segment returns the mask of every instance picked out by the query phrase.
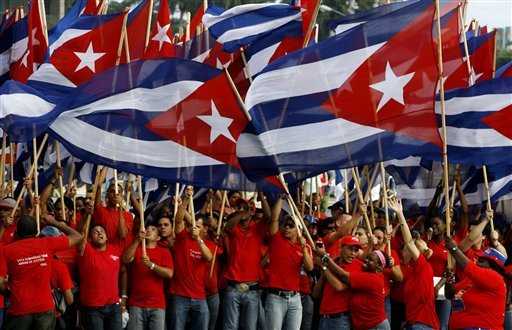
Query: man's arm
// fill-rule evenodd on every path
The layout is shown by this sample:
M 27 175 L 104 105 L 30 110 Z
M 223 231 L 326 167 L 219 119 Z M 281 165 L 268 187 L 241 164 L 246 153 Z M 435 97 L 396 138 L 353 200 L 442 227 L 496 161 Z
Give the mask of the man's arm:
M 258 199 L 260 200 L 262 208 L 266 220 L 267 222 L 270 218 L 271 220 L 272 213 L 271 208 L 266 197 L 263 192 L 259 191 L 258 192 Z
M 54 217 L 50 215 L 43 215 L 44 221 L 48 224 L 55 227 L 65 234 L 68 238 L 69 242 L 69 246 L 72 247 L 78 245 L 82 240 L 82 236 L 79 232 L 72 228 L 68 226 L 63 222 L 56 221 Z
M 281 212 L 283 200 L 283 199 L 287 197 L 283 195 L 282 197 L 277 200 L 273 207 L 272 212 L 270 226 L 269 230 L 270 234 L 270 235 L 274 235 L 278 232 L 279 228 L 279 219 Z
M 166 279 L 171 279 L 173 275 L 173 270 L 170 268 L 165 267 L 158 265 L 150 260 L 148 256 L 142 256 L 142 260 L 146 267 L 147 267 L 154 272 L 159 276 Z
M 314 268 L 314 264 L 311 250 L 303 236 L 299 237 L 299 238 L 303 252 L 303 265 L 305 270 L 309 272 L 313 270 Z
M 192 232 L 192 238 L 196 240 L 198 243 L 202 256 L 206 261 L 211 262 L 213 258 L 212 252 L 210 250 L 205 243 L 200 237 L 199 233 L 199 229 L 197 227 L 193 227 Z
M 405 245 L 411 254 L 414 260 L 418 259 L 420 255 L 420 252 L 417 247 L 413 239 L 409 228 L 404 216 L 403 211 L 402 204 L 396 199 L 388 201 L 388 206 L 395 211 L 398 217 L 403 238 L 404 239 Z
M 123 263 L 127 264 L 131 263 L 134 259 L 136 251 L 139 245 L 145 238 L 145 231 L 141 230 L 138 237 L 130 244 L 124 253 L 122 257 L 122 259 Z

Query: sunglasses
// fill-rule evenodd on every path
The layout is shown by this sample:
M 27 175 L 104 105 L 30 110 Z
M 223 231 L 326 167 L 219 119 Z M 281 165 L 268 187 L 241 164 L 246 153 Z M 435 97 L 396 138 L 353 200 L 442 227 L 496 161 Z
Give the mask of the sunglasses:
M 291 229 L 295 228 L 295 224 L 292 222 L 288 222 L 286 223 L 285 223 L 283 227 L 286 228 L 291 228 Z

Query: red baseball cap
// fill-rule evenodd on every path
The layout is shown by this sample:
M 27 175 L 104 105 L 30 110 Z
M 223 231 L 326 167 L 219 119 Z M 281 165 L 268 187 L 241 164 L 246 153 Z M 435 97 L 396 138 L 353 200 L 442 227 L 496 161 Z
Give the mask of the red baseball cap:
M 344 236 L 341 240 L 341 246 L 356 246 L 360 248 L 361 248 L 361 244 L 358 238 L 357 238 L 353 236 Z

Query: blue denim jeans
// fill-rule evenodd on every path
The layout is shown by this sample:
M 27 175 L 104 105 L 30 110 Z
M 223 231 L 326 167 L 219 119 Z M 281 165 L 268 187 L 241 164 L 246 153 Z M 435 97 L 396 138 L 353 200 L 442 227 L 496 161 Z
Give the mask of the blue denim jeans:
M 133 306 L 129 306 L 129 321 L 127 327 L 128 330 L 148 329 L 149 330 L 165 330 L 165 309 L 147 308 L 142 308 Z
M 512 330 L 512 310 L 506 310 L 505 315 L 505 319 L 504 330 Z
M 269 293 L 265 303 L 265 310 L 267 330 L 296 330 L 300 328 L 302 316 L 302 306 L 300 293 L 289 297 L 284 297 Z
M 314 303 L 312 297 L 309 295 L 301 295 L 302 310 L 302 320 L 300 330 L 312 330 L 313 317 L 314 311 Z
M 335 318 L 327 318 L 321 317 L 319 323 L 319 330 L 327 330 L 344 329 L 351 330 L 350 316 L 348 313 Z
M 219 313 L 219 307 L 220 303 L 219 294 L 215 294 L 207 297 L 207 302 L 209 313 L 209 322 L 208 329 L 211 330 L 215 330 Z
M 387 296 L 385 299 L 385 308 L 386 316 L 390 324 L 391 324 L 392 310 L 392 305 L 390 296 Z
M 369 329 L 372 330 L 391 330 L 391 327 L 389 322 L 387 319 L 385 320 L 373 328 Z
M 173 296 L 173 313 L 171 322 L 172 326 L 171 330 L 208 330 L 209 313 L 206 299 L 195 299 L 179 296 Z
M 119 303 L 108 305 L 95 308 L 89 307 L 84 307 L 85 327 L 86 330 L 121 330 L 122 328 L 121 309 Z
M 250 290 L 242 293 L 232 286 L 228 286 L 224 292 L 223 307 L 223 330 L 238 330 L 239 327 L 248 330 L 256 330 L 257 328 L 259 307 L 260 303 L 260 294 L 258 290 Z
M 444 300 L 436 300 L 436 312 L 439 320 L 440 326 L 440 330 L 448 330 L 449 320 L 450 320 L 451 308 L 451 302 L 448 298 Z

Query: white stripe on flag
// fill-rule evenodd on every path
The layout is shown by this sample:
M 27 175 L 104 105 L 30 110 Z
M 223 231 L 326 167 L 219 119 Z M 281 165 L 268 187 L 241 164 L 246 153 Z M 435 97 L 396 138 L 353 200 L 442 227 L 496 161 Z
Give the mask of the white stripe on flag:
M 493 129 L 472 129 L 447 126 L 447 140 L 449 145 L 452 146 L 473 148 L 506 147 L 512 147 L 512 140 L 501 134 L 497 131 Z
M 345 82 L 362 63 L 386 43 L 381 43 L 369 47 L 363 48 L 316 62 L 293 66 L 262 73 L 254 81 L 249 89 L 246 99 L 246 105 L 249 110 L 258 104 L 276 100 L 328 91 L 338 88 Z M 311 77 L 318 77 L 318 79 L 311 79 Z
M 51 124 L 50 128 L 56 133 L 69 143 L 86 151 L 115 161 L 134 163 L 148 166 L 164 168 L 173 168 L 214 165 L 222 165 L 223 163 L 202 154 L 194 151 L 170 140 L 150 141 L 138 140 L 134 138 L 122 136 L 103 130 L 75 118 L 62 118 L 60 117 Z
M 25 93 L 16 93 L 12 94 L 6 94 L 0 95 L 0 118 L 4 118 L 10 115 L 14 115 L 26 117 L 39 117 L 47 114 L 53 110 L 55 105 L 46 101 L 43 99 L 33 94 Z
M 263 3 L 261 4 L 246 4 L 233 7 L 225 11 L 219 15 L 213 15 L 209 13 L 204 13 L 202 20 L 203 24 L 208 28 L 209 28 L 215 24 L 224 20 L 243 14 L 260 9 L 267 7 L 276 7 L 280 6 L 285 7 L 289 6 L 285 4 Z
M 77 86 L 67 78 L 50 63 L 44 63 L 29 77 L 29 81 L 38 81 L 47 83 L 57 85 L 74 88 Z
M 272 45 L 266 48 L 261 50 L 255 54 L 251 56 L 247 64 L 249 69 L 249 75 L 254 76 L 260 72 L 269 64 L 270 60 L 281 43 L 282 42 L 277 43 Z
M 349 23 L 345 24 L 341 24 L 335 27 L 335 34 L 340 34 L 353 28 L 362 24 L 366 23 L 366 21 L 360 21 L 362 22 Z
M 494 112 L 511 104 L 512 104 L 512 94 L 486 94 L 472 97 L 455 97 L 446 101 L 446 111 L 447 115 L 456 115 L 471 112 Z M 440 106 L 440 102 L 436 102 L 436 113 L 441 114 Z
M 258 136 L 250 134 L 242 134 L 237 143 L 237 155 L 242 158 L 263 156 L 293 152 L 319 149 L 344 144 L 368 137 L 385 131 L 378 128 L 361 125 L 341 118 L 331 120 L 279 129 L 264 132 Z

